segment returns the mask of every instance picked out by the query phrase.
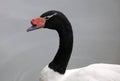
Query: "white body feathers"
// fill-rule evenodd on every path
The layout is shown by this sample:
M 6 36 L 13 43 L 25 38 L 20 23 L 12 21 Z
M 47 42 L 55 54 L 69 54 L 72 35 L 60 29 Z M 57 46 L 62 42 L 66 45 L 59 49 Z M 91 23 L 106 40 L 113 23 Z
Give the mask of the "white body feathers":
M 59 73 L 54 71 L 47 66 L 43 69 L 40 75 L 40 81 L 120 81 L 120 65 L 108 64 L 91 64 L 93 65 L 89 65 L 89 66 L 77 69 L 66 70 L 66 73 L 64 74 L 59 74 Z

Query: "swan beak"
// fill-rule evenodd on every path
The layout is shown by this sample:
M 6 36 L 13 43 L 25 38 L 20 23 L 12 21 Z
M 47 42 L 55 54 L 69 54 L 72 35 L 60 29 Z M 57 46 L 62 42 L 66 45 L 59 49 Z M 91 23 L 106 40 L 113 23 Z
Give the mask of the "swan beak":
M 31 31 L 38 29 L 34 26 L 29 27 L 26 31 L 28 32 Z

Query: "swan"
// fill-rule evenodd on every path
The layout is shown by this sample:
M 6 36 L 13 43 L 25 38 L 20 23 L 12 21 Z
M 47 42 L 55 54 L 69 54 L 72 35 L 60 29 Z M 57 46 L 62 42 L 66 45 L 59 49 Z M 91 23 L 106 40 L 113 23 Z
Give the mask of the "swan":
M 114 64 L 103 64 L 105 63 L 92 64 L 85 67 L 74 69 L 66 70 L 71 54 L 73 45 L 73 33 L 71 24 L 67 18 L 62 12 L 54 10 L 50 10 L 42 14 L 40 17 L 34 18 L 31 21 L 32 26 L 27 29 L 27 32 L 42 28 L 46 28 L 56 30 L 58 32 L 59 38 L 59 48 L 54 58 L 49 64 L 44 67 L 40 74 L 40 81 L 120 81 L 120 65 Z

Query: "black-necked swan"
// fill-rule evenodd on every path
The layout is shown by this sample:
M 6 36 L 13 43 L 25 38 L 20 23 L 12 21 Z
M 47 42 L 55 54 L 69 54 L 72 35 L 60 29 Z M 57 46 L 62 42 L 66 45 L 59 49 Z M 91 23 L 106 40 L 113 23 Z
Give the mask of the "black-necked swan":
M 106 64 L 102 63 L 96 64 L 92 64 L 86 67 L 76 69 L 66 70 L 66 68 L 68 64 L 71 54 L 73 45 L 73 33 L 71 24 L 65 15 L 61 12 L 53 10 L 43 13 L 40 17 L 39 17 L 32 19 L 31 22 L 32 26 L 26 30 L 29 31 L 35 30 L 41 28 L 45 28 L 52 29 L 57 31 L 59 35 L 59 48 L 53 60 L 41 71 L 40 76 L 40 81 L 120 81 L 120 65 L 114 64 Z

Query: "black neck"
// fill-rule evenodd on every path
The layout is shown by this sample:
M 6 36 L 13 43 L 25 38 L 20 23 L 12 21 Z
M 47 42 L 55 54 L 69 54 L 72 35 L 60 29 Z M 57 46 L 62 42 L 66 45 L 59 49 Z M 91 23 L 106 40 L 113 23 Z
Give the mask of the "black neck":
M 59 48 L 57 53 L 55 57 L 49 65 L 49 67 L 55 71 L 60 73 L 63 74 L 65 73 L 69 60 L 71 55 L 73 44 L 73 35 L 72 28 L 70 24 L 63 26 L 58 29 L 57 30 L 57 31 L 59 35 L 60 40 L 59 38 L 60 42 L 59 43 Z

